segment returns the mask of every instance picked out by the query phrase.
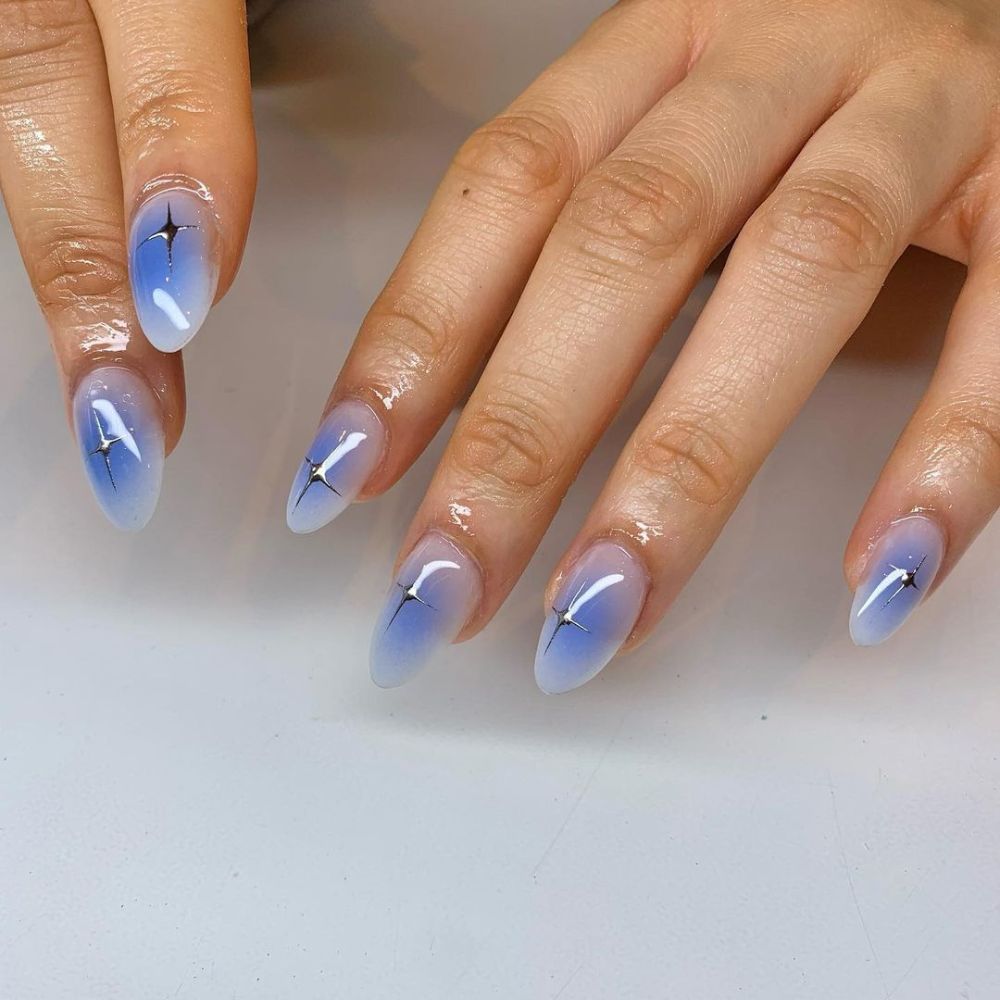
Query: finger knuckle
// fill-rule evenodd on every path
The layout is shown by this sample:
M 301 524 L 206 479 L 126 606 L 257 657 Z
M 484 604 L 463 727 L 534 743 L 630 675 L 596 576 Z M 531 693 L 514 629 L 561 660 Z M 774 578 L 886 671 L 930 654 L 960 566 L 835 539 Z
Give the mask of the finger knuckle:
M 568 129 L 559 124 L 526 114 L 507 114 L 494 119 L 474 132 L 465 142 L 456 157 L 455 164 L 462 172 L 485 181 L 488 186 L 519 197 L 534 197 L 568 182 L 571 175 L 572 152 Z
M 565 454 L 564 433 L 535 394 L 521 389 L 502 389 L 493 391 L 466 413 L 453 457 L 458 468 L 474 482 L 484 484 L 492 492 L 524 499 L 527 495 L 544 493 L 558 475 L 561 455 Z
M 457 346 L 457 322 L 454 308 L 445 297 L 424 290 L 406 289 L 395 291 L 390 288 L 372 308 L 369 319 L 375 326 L 380 347 L 387 363 L 397 368 L 402 367 L 411 370 L 427 371 L 447 364 Z
M 92 221 L 64 222 L 49 226 L 33 240 L 35 250 L 28 255 L 30 276 L 40 304 L 47 311 L 78 310 L 82 308 L 106 306 L 109 302 L 123 299 L 126 295 L 128 280 L 119 234 Z
M 566 216 L 567 222 L 578 233 L 578 241 L 583 251 L 621 262 L 667 259 L 681 251 L 701 230 L 704 202 L 698 185 L 683 167 L 676 168 L 633 160 L 608 160 L 583 180 L 570 200 Z
M 890 213 L 865 181 L 852 174 L 832 173 L 797 180 L 779 191 L 764 207 L 755 219 L 756 237 L 768 260 L 786 270 L 804 270 L 807 278 L 829 280 L 844 276 L 879 276 L 891 266 L 896 254 L 895 225 Z
M 967 400 L 955 401 L 944 407 L 936 415 L 931 428 L 932 451 L 938 460 L 932 460 L 932 465 L 945 464 L 953 469 L 959 468 L 988 479 L 996 492 L 1000 495 L 1000 396 L 996 399 L 983 397 L 972 401 Z
M 193 73 L 174 67 L 167 69 L 154 68 L 137 71 L 128 83 L 122 104 L 126 112 L 118 118 L 117 127 L 120 146 L 127 155 L 132 155 L 143 146 L 163 139 L 189 123 L 192 116 L 210 115 L 212 105 L 203 80 Z
M 674 497 L 710 509 L 721 504 L 738 491 L 742 482 L 741 468 L 736 456 L 736 445 L 731 436 L 720 428 L 717 421 L 711 415 L 675 413 L 671 415 L 656 428 L 638 441 L 632 461 L 644 475 L 663 485 Z

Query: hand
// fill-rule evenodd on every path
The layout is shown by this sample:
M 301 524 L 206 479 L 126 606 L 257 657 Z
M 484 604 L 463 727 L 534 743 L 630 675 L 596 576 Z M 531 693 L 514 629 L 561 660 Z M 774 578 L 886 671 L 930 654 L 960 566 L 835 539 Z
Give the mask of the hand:
M 158 497 L 163 461 L 180 436 L 184 415 L 183 367 L 177 351 L 196 333 L 214 301 L 228 288 L 239 264 L 255 187 L 255 151 L 251 116 L 244 3 L 237 0 L 10 0 L 0 4 L 0 177 L 9 214 L 33 288 L 47 320 L 81 451 L 94 492 L 110 520 L 120 528 L 137 529 L 150 518 Z
M 549 586 L 535 672 L 544 691 L 564 692 L 594 677 L 618 650 L 647 636 L 710 547 L 768 452 L 866 313 L 897 257 L 912 243 L 968 264 L 968 275 L 935 376 L 864 509 L 848 547 L 845 572 L 857 593 L 849 627 L 856 642 L 869 645 L 887 637 L 946 573 L 996 509 L 1000 492 L 1000 8 L 989 0 L 634 0 L 617 4 L 500 116 L 476 132 L 459 152 L 402 261 L 374 305 L 330 397 L 325 419 L 292 488 L 288 519 L 293 530 L 317 529 L 353 498 L 387 490 L 424 448 L 496 344 L 405 540 L 398 576 L 375 634 L 372 667 L 376 683 L 400 684 L 424 663 L 439 642 L 469 637 L 488 622 L 522 571 L 570 484 L 661 335 L 710 261 L 736 237 L 716 291 Z

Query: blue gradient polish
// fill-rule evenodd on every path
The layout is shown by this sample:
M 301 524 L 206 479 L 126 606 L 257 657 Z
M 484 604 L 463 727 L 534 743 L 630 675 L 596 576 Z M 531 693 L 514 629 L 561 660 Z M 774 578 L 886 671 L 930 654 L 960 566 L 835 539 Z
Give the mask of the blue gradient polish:
M 923 515 L 910 515 L 892 523 L 877 542 L 867 564 L 864 576 L 855 594 L 850 619 L 850 636 L 859 647 L 880 644 L 895 633 L 925 597 L 941 565 L 945 548 L 944 534 L 935 521 Z
M 648 575 L 640 561 L 622 546 L 606 539 L 592 544 L 576 562 L 561 585 L 541 633 L 535 661 L 536 683 L 546 694 L 561 694 L 579 687 L 597 675 L 615 655 L 631 633 L 642 609 L 649 589 Z
M 158 349 L 167 352 L 179 351 L 198 332 L 214 301 L 218 280 L 217 233 L 215 219 L 208 202 L 190 189 L 173 188 L 156 192 L 140 205 L 132 219 L 129 242 L 129 268 L 134 301 L 139 320 L 147 339 Z
M 145 526 L 154 512 L 160 492 L 164 459 L 164 436 L 157 403 L 150 389 L 138 375 L 123 367 L 105 367 L 91 372 L 82 379 L 75 393 L 73 407 L 75 429 L 86 471 L 96 499 L 110 522 L 121 530 L 136 531 Z
M 381 421 L 370 407 L 358 400 L 347 400 L 337 405 L 323 421 L 292 483 L 287 506 L 287 524 L 294 533 L 308 533 L 323 527 L 336 517 L 354 500 L 374 471 L 381 457 L 385 442 L 385 432 Z
M 477 565 L 463 549 L 443 535 L 432 531 L 421 540 L 407 559 L 389 592 L 385 606 L 376 625 L 371 646 L 371 676 L 376 685 L 384 688 L 397 687 L 409 680 L 431 660 L 436 652 L 456 638 L 479 604 L 482 594 L 482 578 Z

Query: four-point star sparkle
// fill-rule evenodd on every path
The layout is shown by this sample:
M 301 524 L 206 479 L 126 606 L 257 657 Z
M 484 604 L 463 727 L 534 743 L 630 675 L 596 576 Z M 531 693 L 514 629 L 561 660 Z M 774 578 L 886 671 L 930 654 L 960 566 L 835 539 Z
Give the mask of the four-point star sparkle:
M 155 239 L 163 239 L 166 244 L 168 270 L 172 272 L 173 265 L 172 256 L 173 244 L 179 232 L 190 229 L 199 229 L 198 225 L 177 225 L 173 222 L 170 201 L 167 205 L 167 216 L 164 225 L 158 230 L 142 240 L 140 246 Z
M 305 460 L 309 467 L 309 473 L 305 483 L 297 498 L 293 509 L 297 509 L 309 488 L 318 482 L 338 496 L 343 496 L 327 479 L 326 461 L 317 463 L 307 456 Z
M 584 588 L 582 585 L 573 600 L 564 609 L 560 609 L 553 607 L 552 610 L 557 616 L 556 626 L 552 633 L 546 646 L 544 652 L 547 653 L 557 635 L 562 628 L 566 626 L 570 626 L 578 630 L 589 634 L 590 630 L 585 626 L 573 617 L 573 609 Z
M 120 436 L 108 437 L 96 408 L 92 411 L 99 435 L 99 444 L 88 454 L 93 455 L 100 454 L 103 458 L 112 487 L 117 493 L 117 486 L 112 471 L 110 457 L 113 446 L 123 440 Z
M 884 607 L 888 607 L 896 597 L 906 589 L 911 588 L 919 591 L 916 581 L 916 577 L 923 564 L 927 557 L 925 554 L 913 570 L 906 570 L 893 565 L 892 569 L 902 574 L 899 578 L 899 586 L 886 601 Z
M 395 610 L 386 627 L 385 631 L 388 631 L 406 604 L 412 601 L 414 601 L 432 610 L 438 610 L 419 596 L 419 582 L 417 581 L 409 585 L 398 583 L 396 585 L 403 593 L 399 604 Z

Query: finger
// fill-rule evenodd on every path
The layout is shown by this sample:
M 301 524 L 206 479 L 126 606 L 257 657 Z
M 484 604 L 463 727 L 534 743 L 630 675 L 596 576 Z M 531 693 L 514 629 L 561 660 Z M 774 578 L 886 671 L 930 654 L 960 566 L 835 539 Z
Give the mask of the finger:
M 678 360 L 620 458 L 607 485 L 549 590 L 549 611 L 536 658 L 536 678 L 544 690 L 558 693 L 580 685 L 602 669 L 624 641 L 646 634 L 704 556 L 768 452 L 836 354 L 867 312 L 888 272 L 921 223 L 941 203 L 978 150 L 983 133 L 981 103 L 958 82 L 945 93 L 914 87 L 911 77 L 894 74 L 870 82 L 817 133 L 739 237 L 719 285 Z M 590 633 L 562 625 L 560 611 L 567 609 Z
M 147 338 L 162 351 L 177 351 L 197 333 L 218 295 L 225 291 L 236 273 L 249 223 L 256 180 L 256 163 L 251 104 L 244 0 L 91 0 L 104 43 L 115 116 L 129 234 L 130 275 L 137 313 Z
M 1000 227 L 991 222 L 992 236 L 974 251 L 967 279 L 950 324 L 940 362 L 925 395 L 894 450 L 859 519 L 849 543 L 845 563 L 847 579 L 856 593 L 849 624 L 852 637 L 859 646 L 881 643 L 896 631 L 955 563 L 996 511 L 1000 498 Z
M 786 97 L 802 73 L 796 58 L 762 68 L 755 44 L 738 41 L 707 52 L 694 71 L 650 112 L 614 153 L 581 182 L 555 226 L 508 327 L 465 410 L 408 537 L 404 550 L 426 533 L 454 529 L 454 511 L 459 511 L 466 562 L 483 574 L 481 603 L 457 623 L 471 633 L 492 615 L 524 567 L 586 454 L 600 435 L 671 316 L 679 309 L 696 279 L 795 152 L 799 143 L 840 97 L 837 61 L 817 52 L 808 86 L 800 87 L 793 107 Z M 373 653 L 372 670 L 377 679 L 412 673 L 422 662 L 413 652 L 405 660 L 388 649 L 392 635 L 384 632 Z M 407 582 L 414 569 L 411 558 L 403 565 L 401 582 Z
M 326 417 L 292 486 L 287 517 L 292 531 L 311 531 L 329 522 L 362 490 L 369 495 L 386 490 L 418 456 L 457 402 L 499 335 L 558 213 L 579 177 L 615 145 L 629 128 L 683 73 L 693 45 L 683 2 L 667 6 L 658 0 L 642 0 L 614 7 L 499 117 L 476 132 L 461 149 L 439 188 L 409 248 L 369 314 L 327 404 Z M 348 434 L 363 434 L 363 442 L 330 472 L 340 495 L 318 480 L 309 488 L 315 469 Z
M 182 371 L 179 358 L 168 358 L 154 350 L 138 330 L 128 290 L 121 191 L 112 116 L 98 31 L 85 1 L 63 3 L 27 2 L 6 6 L 0 30 L 0 172 L 7 209 L 32 284 L 47 321 L 86 469 L 97 499 L 111 521 L 120 528 L 138 529 L 150 518 L 158 497 L 164 450 L 170 450 L 180 434 L 184 409 Z

